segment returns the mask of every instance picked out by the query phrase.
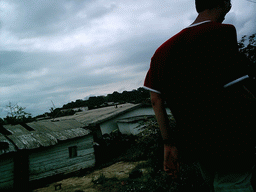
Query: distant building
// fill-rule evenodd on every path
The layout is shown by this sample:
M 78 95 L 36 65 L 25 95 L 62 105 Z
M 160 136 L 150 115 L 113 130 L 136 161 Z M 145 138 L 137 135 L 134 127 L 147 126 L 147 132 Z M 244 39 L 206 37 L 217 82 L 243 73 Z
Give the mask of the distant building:
M 117 125 L 117 120 L 130 117 L 134 117 L 144 115 L 151 115 L 155 114 L 151 106 L 146 105 L 142 104 L 135 104 L 128 103 L 124 104 L 120 104 L 112 106 L 101 108 L 86 111 L 82 112 L 78 112 L 71 116 L 68 116 L 56 118 L 56 120 L 61 120 L 74 119 L 85 126 L 86 127 L 93 131 L 95 140 L 102 138 L 102 135 L 107 134 L 109 134 L 114 131 L 119 130 L 118 123 Z
M 122 132 L 120 133 L 125 133 L 124 128 L 119 129 L 118 123 L 120 124 L 121 119 L 133 117 L 133 118 L 137 117 L 150 116 L 154 116 L 154 112 L 152 107 L 151 105 L 141 104 L 135 104 L 127 103 L 125 104 L 120 104 L 112 106 L 101 108 L 86 111 L 82 112 L 78 112 L 71 116 L 68 116 L 56 118 L 56 120 L 61 120 L 74 119 L 85 126 L 86 127 L 93 131 L 95 138 L 95 139 L 100 138 L 102 138 L 102 135 L 106 134 L 110 134 L 112 132 L 118 130 Z M 170 109 L 167 109 L 167 112 L 170 113 Z

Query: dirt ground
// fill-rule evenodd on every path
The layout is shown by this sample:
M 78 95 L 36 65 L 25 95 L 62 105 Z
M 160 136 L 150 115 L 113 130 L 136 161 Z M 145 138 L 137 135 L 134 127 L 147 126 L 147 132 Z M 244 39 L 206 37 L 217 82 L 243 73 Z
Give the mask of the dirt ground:
M 117 177 L 118 179 L 127 178 L 129 177 L 129 174 L 131 170 L 135 168 L 138 164 L 145 162 L 146 161 L 142 161 L 138 162 L 119 162 L 108 167 L 104 168 L 100 170 L 97 170 L 82 177 L 73 177 L 66 179 L 53 183 L 46 187 L 33 190 L 33 192 L 56 192 L 55 187 L 56 184 L 61 184 L 61 190 L 58 185 L 57 190 L 57 191 L 64 192 L 99 192 L 95 186 L 92 181 L 92 179 L 96 179 L 102 174 L 104 174 L 106 178 L 108 178 Z

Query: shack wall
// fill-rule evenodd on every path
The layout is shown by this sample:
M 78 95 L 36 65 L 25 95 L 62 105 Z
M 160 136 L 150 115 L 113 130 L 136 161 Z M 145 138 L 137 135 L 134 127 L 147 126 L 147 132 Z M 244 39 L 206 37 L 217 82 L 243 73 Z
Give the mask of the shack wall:
M 82 169 L 92 167 L 95 165 L 95 158 L 93 144 L 93 137 L 91 134 L 86 136 L 74 139 L 63 141 L 56 145 L 50 147 L 34 150 L 30 153 L 29 158 L 29 175 L 30 173 L 29 180 L 31 181 L 40 179 L 60 174 L 65 174 L 81 170 Z
M 9 155 L 2 155 L 0 159 L 0 191 L 3 191 L 13 189 L 14 185 L 14 160 L 13 155 L 11 155 L 7 154 Z

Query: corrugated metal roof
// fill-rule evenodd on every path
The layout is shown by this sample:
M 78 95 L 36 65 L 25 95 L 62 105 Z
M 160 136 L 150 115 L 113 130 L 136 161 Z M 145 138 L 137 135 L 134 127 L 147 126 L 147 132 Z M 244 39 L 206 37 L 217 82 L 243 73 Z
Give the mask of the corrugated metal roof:
M 91 126 L 99 124 L 104 122 L 117 116 L 127 112 L 138 108 L 143 105 L 139 104 L 135 104 L 127 103 L 125 104 L 121 104 L 117 106 L 117 108 L 114 106 L 107 107 L 90 110 L 83 112 L 78 112 L 71 116 L 67 116 L 58 118 L 55 119 L 57 120 L 70 119 L 74 119 L 83 124 L 86 126 Z
M 2 142 L 6 141 L 12 145 L 8 139 L 14 143 L 18 149 L 33 149 L 41 147 L 45 147 L 57 144 L 59 140 L 60 141 L 71 139 L 84 136 L 89 134 L 91 131 L 84 129 L 84 125 L 80 123 L 75 120 L 69 119 L 71 120 L 53 121 L 55 122 L 49 121 L 41 121 L 28 123 L 27 126 L 33 130 L 31 131 L 21 125 L 4 125 L 3 128 L 9 131 L 11 135 L 0 136 L 0 141 Z M 13 145 L 13 149 L 9 147 L 9 150 L 15 151 L 15 147 Z M 1 153 L 6 153 L 9 151 Z
M 10 125 L 4 125 L 3 127 L 11 133 L 17 135 L 27 133 L 29 133 L 29 131 L 22 126 L 20 125 L 14 125 L 16 126 Z

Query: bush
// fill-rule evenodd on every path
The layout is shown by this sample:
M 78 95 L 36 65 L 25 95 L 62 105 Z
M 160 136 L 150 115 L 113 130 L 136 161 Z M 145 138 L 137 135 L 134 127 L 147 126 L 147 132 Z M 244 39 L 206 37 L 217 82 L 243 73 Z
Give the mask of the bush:
M 135 142 L 136 137 L 132 135 L 128 135 L 122 134 L 118 131 L 110 134 L 104 134 L 102 139 L 98 140 L 99 146 L 95 146 L 95 151 L 96 161 L 97 166 L 103 167 L 114 163 L 119 161 L 121 155 L 126 153 L 127 149 L 129 149 Z

